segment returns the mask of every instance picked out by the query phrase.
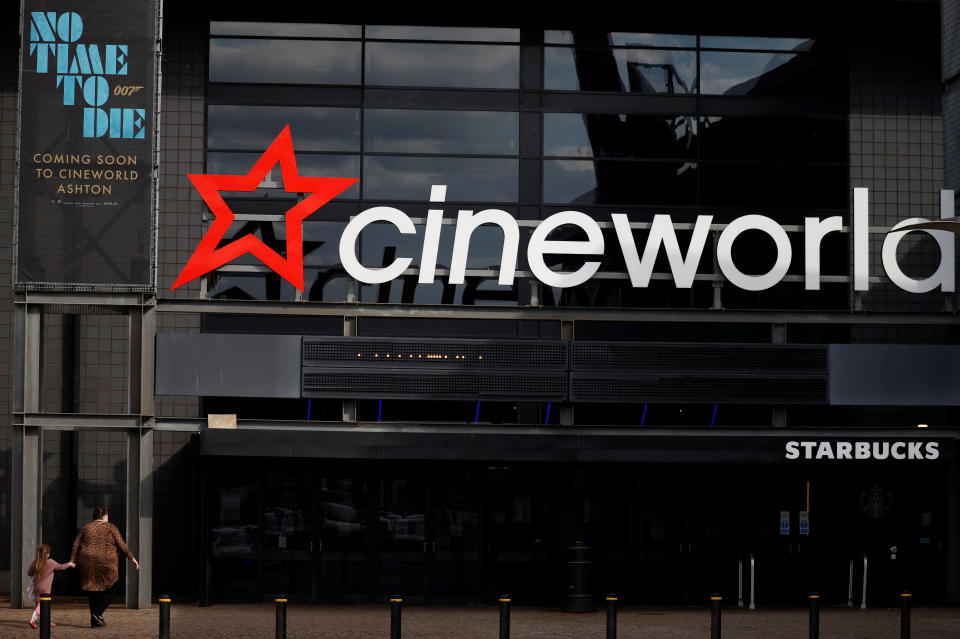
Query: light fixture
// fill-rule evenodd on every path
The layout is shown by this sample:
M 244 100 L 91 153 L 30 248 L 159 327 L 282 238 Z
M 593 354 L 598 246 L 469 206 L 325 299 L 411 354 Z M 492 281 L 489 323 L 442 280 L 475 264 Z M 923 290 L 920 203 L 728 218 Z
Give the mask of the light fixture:
M 918 425 L 917 423 L 917 428 L 928 428 L 928 424 L 924 423 L 919 423 Z

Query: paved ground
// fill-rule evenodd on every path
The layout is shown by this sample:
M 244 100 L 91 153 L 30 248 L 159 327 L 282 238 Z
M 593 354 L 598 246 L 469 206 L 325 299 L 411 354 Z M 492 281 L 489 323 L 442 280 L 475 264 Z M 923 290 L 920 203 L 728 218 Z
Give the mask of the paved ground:
M 273 605 L 219 605 L 202 609 L 192 603 L 173 606 L 171 622 L 173 639 L 194 638 L 273 639 L 275 619 Z M 288 613 L 288 639 L 328 639 L 389 638 L 389 612 L 387 605 L 335 605 L 291 606 Z M 428 607 L 408 606 L 403 609 L 403 638 L 408 639 L 498 639 L 498 611 L 496 607 Z M 58 626 L 51 631 L 51 638 L 79 637 L 100 639 L 157 638 L 158 609 L 133 611 L 112 607 L 105 616 L 108 626 L 92 630 L 85 606 L 68 604 L 55 608 L 53 617 Z M 709 613 L 706 609 L 684 608 L 665 609 L 625 608 L 619 614 L 619 639 L 693 639 L 709 637 Z M 567 614 L 552 610 L 516 607 L 512 613 L 512 639 L 603 639 L 605 635 L 605 614 Z M 754 611 L 724 609 L 722 633 L 726 639 L 808 639 L 808 612 L 798 609 L 763 609 Z M 862 611 L 843 608 L 825 608 L 821 618 L 821 639 L 897 639 L 899 635 L 899 610 L 876 609 Z M 916 608 L 912 617 L 912 639 L 944 639 L 960 637 L 960 608 Z M 0 637 L 12 639 L 35 637 L 39 634 L 27 626 L 30 610 L 0 609 Z

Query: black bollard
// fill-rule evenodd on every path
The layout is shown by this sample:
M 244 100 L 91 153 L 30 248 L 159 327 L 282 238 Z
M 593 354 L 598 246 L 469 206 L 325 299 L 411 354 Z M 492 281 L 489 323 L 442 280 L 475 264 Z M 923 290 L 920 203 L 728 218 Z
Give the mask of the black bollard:
M 810 603 L 809 632 L 809 639 L 819 639 L 819 624 L 820 618 L 819 607 L 820 595 L 816 592 L 812 592 L 808 595 Z
M 510 635 L 510 613 L 511 599 L 509 595 L 503 595 L 499 598 L 500 608 L 499 639 L 509 639 Z
M 286 639 L 287 598 L 285 596 L 281 596 L 275 599 L 276 607 L 276 639 Z
M 50 639 L 51 607 L 51 601 L 52 599 L 48 592 L 40 595 L 39 600 L 40 607 L 39 624 L 39 633 L 40 639 Z
M 711 639 L 721 639 L 721 609 L 722 595 L 715 593 L 710 597 L 711 603 Z
M 401 639 L 401 608 L 403 600 L 399 595 L 395 595 L 390 598 L 391 608 L 391 622 L 390 639 Z
M 910 603 L 912 595 L 909 591 L 904 591 L 900 594 L 901 602 L 901 612 L 900 635 L 900 639 L 910 639 L 911 632 L 910 625 L 911 605 Z
M 167 595 L 161 595 L 158 597 L 159 609 L 159 639 L 170 639 L 170 610 L 171 598 Z
M 606 627 L 606 639 L 616 639 L 617 635 L 617 605 L 618 599 L 617 595 L 613 593 L 609 593 L 606 597 L 607 610 Z

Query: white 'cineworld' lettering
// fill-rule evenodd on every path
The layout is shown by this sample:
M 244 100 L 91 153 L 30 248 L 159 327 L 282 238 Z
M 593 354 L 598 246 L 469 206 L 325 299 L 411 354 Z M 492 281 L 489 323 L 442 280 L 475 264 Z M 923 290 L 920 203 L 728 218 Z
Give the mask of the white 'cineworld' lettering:
M 724 225 L 717 240 L 717 263 L 723 276 L 733 285 L 749 291 L 762 291 L 777 285 L 786 275 L 793 257 L 788 231 L 768 216 L 748 213 Z M 881 258 L 884 272 L 897 287 L 912 293 L 926 293 L 939 287 L 944 293 L 955 291 L 954 234 L 947 230 L 905 227 L 931 222 L 924 218 L 909 218 L 892 227 L 883 240 Z M 610 216 L 632 287 L 647 288 L 661 247 L 665 254 L 676 288 L 692 288 L 711 229 L 712 215 L 698 215 L 685 254 L 681 249 L 671 215 L 654 214 L 641 258 L 627 214 L 613 212 Z M 553 214 L 535 226 L 527 246 L 527 260 L 534 277 L 550 287 L 563 288 L 578 286 L 593 277 L 601 266 L 601 260 L 587 260 L 577 269 L 570 272 L 552 270 L 543 257 L 549 255 L 602 256 L 605 250 L 602 231 L 597 221 L 582 212 L 570 210 Z M 490 224 L 500 227 L 503 234 L 498 284 L 511 286 L 515 280 L 520 237 L 517 219 L 499 208 L 479 211 L 461 210 L 457 214 L 448 283 L 463 285 L 472 233 L 480 226 Z M 389 266 L 365 267 L 356 256 L 356 242 L 365 226 L 378 222 L 392 223 L 402 235 L 418 233 L 411 217 L 394 207 L 378 206 L 361 212 L 348 223 L 339 243 L 340 260 L 348 274 L 363 283 L 376 284 L 396 279 L 412 264 L 413 257 L 397 257 Z M 940 264 L 931 276 L 919 279 L 904 274 L 897 260 L 898 244 L 911 232 L 932 235 L 940 248 Z M 804 289 L 819 290 L 821 282 L 821 245 L 826 234 L 844 231 L 842 216 L 824 218 L 804 217 Z M 855 187 L 853 195 L 853 275 L 855 291 L 869 290 L 869 248 L 868 189 Z M 733 246 L 745 231 L 760 231 L 772 239 L 776 249 L 776 260 L 767 272 L 759 275 L 746 274 L 735 264 Z M 435 280 L 443 209 L 428 209 L 421 253 L 418 283 L 429 284 Z M 562 227 L 574 227 L 586 235 L 587 240 L 549 240 L 549 235 Z M 954 211 L 954 191 L 942 190 L 940 200 L 940 219 L 952 219 Z M 445 203 L 447 185 L 432 185 L 430 203 Z M 853 454 L 858 459 L 867 453 L 857 447 Z

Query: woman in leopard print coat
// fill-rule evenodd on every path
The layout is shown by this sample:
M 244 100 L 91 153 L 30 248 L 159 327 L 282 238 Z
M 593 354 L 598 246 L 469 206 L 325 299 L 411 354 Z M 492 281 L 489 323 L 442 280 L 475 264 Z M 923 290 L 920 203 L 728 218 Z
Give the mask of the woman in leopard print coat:
M 136 569 L 139 570 L 139 564 L 128 548 L 117 528 L 108 521 L 109 517 L 105 507 L 96 507 L 93 513 L 93 520 L 81 528 L 74 542 L 70 561 L 75 562 L 79 570 L 82 589 L 88 593 L 92 627 L 104 626 L 103 613 L 111 602 L 119 576 L 118 565 L 118 550 L 130 559 Z

